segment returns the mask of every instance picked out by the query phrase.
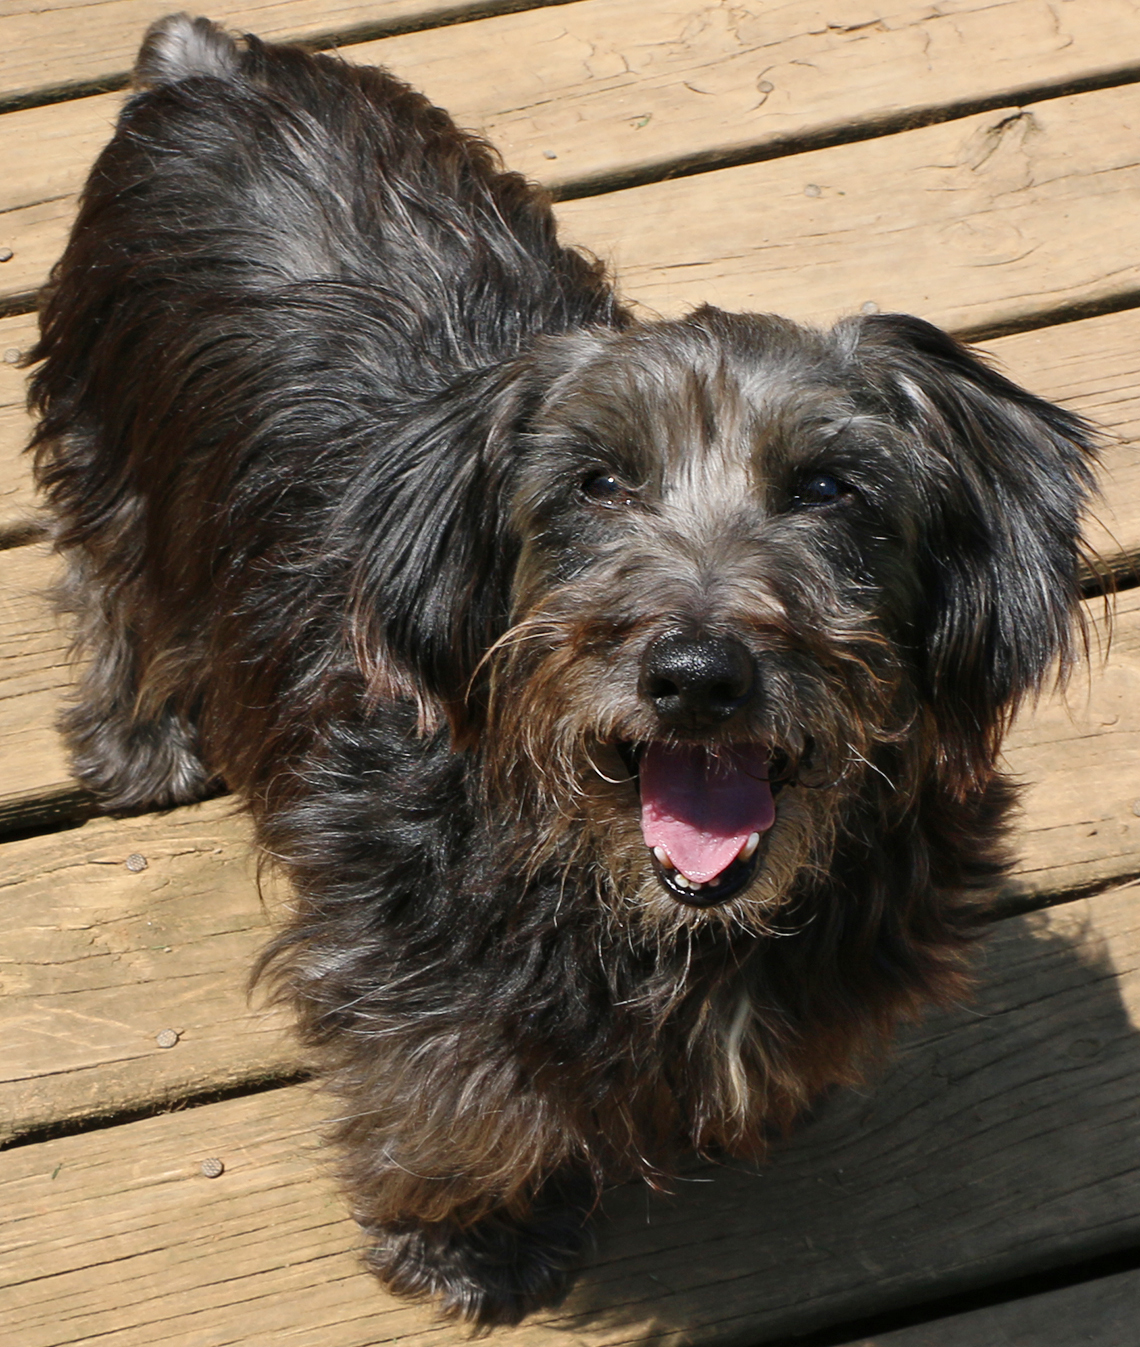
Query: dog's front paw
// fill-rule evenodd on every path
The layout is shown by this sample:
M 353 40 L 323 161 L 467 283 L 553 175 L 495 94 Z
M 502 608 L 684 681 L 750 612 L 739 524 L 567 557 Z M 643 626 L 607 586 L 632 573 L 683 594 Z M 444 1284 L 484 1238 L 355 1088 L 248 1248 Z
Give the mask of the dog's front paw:
M 420 1223 L 409 1220 L 382 1226 L 365 1226 L 370 1242 L 365 1255 L 369 1268 L 397 1295 L 433 1298 L 444 1312 L 468 1321 L 477 1329 L 516 1324 L 532 1311 L 558 1304 L 567 1293 L 589 1238 L 588 1215 L 593 1195 L 592 1185 L 574 1179 L 548 1184 L 524 1219 L 496 1212 L 467 1227 L 453 1222 Z

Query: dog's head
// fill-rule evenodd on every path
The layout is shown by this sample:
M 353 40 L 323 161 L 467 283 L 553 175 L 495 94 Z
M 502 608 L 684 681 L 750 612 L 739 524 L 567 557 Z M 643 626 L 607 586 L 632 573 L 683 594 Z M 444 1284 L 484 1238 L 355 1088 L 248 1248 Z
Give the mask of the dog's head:
M 446 706 L 457 734 L 482 763 L 493 799 L 529 819 L 534 862 L 559 858 L 595 866 L 613 898 L 691 921 L 696 913 L 770 914 L 806 870 L 826 865 L 837 829 L 903 813 L 932 788 L 959 799 L 986 786 L 1009 714 L 1068 655 L 1077 588 L 1079 514 L 1090 489 L 1088 431 L 1078 419 L 1018 389 L 938 330 L 912 317 L 878 316 L 844 321 L 826 336 L 770 316 L 732 316 L 706 307 L 682 321 L 559 339 L 464 402 L 464 433 L 436 437 L 463 446 L 449 462 L 425 453 L 439 479 L 401 523 L 416 540 L 418 566 L 401 593 L 387 538 L 382 586 L 365 586 L 371 611 L 382 613 L 382 679 L 413 687 L 425 707 Z M 855 824 L 851 801 L 871 802 Z

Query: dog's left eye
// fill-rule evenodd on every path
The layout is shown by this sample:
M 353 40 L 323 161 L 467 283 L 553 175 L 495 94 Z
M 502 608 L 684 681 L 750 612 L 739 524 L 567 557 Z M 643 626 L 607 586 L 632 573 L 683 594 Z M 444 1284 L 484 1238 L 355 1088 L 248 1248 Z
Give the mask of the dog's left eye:
M 591 501 L 605 505 L 619 507 L 630 503 L 632 496 L 630 489 L 616 477 L 602 472 L 593 472 L 585 477 L 581 484 L 581 491 Z
M 830 503 L 844 496 L 851 494 L 852 488 L 838 478 L 828 473 L 816 473 L 801 480 L 794 494 L 794 499 L 797 504 L 813 505 Z

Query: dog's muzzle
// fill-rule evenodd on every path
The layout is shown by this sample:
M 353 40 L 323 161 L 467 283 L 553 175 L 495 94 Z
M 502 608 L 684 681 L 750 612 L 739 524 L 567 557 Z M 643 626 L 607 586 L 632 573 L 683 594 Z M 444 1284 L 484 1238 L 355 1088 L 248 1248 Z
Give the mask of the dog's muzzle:
M 714 907 L 741 892 L 753 880 L 765 849 L 763 843 L 776 815 L 770 772 L 771 751 L 767 744 L 743 741 L 710 743 L 706 737 L 715 731 L 722 737 L 733 721 L 752 707 L 759 694 L 759 680 L 750 651 L 732 636 L 669 632 L 650 643 L 642 659 L 638 694 L 654 709 L 663 736 L 628 749 L 639 785 L 642 832 L 657 878 L 669 894 L 689 906 Z

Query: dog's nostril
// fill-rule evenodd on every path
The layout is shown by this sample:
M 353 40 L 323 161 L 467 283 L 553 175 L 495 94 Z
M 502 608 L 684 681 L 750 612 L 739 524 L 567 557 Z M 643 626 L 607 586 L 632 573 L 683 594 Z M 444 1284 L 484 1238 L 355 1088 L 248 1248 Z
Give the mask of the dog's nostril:
M 753 695 L 755 683 L 752 657 L 742 643 L 731 637 L 691 637 L 674 633 L 659 638 L 648 647 L 643 658 L 640 690 L 643 697 L 650 701 L 661 718 L 680 727 L 705 728 L 726 720 L 747 704 Z

